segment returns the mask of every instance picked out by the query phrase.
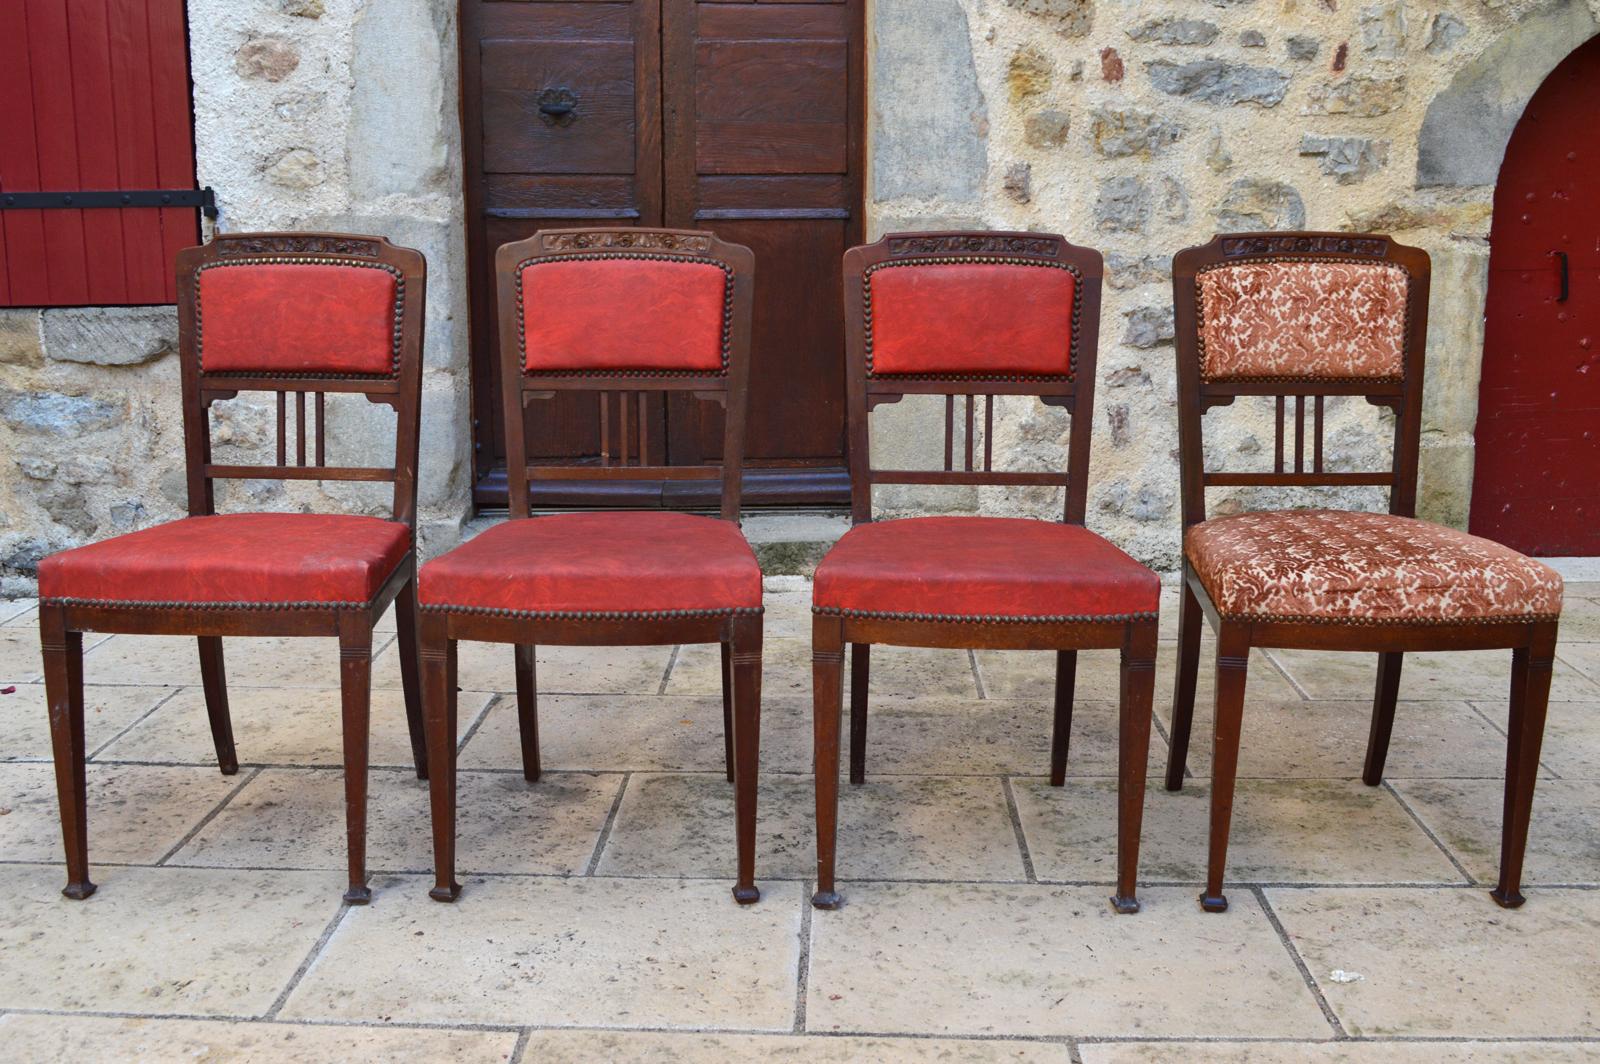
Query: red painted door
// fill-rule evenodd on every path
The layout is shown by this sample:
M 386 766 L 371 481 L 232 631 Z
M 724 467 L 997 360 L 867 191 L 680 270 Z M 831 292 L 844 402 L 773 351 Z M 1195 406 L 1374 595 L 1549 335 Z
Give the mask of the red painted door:
M 0 196 L 11 193 L 193 189 L 195 172 L 184 0 L 3 0 L 0 4 Z M 199 242 L 198 211 L 193 208 L 112 208 L 86 209 L 0 209 L 0 306 L 170 303 L 176 299 L 173 259 L 179 249 Z
M 1600 37 L 1571 53 L 1547 78 L 1528 105 L 1509 142 L 1495 192 L 1483 366 L 1469 530 L 1537 556 L 1600 556 L 1600 144 L 1594 136 L 1594 116 L 1600 112 Z

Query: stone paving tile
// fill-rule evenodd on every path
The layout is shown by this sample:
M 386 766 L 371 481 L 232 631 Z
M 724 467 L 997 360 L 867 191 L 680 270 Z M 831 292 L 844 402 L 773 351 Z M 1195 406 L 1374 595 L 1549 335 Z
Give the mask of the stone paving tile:
M 0 1009 L 54 1009 L 159 1014 L 255 1016 L 266 1012 L 297 971 L 337 910 L 338 897 L 321 873 L 228 871 L 160 868 L 101 867 L 94 870 L 99 892 L 83 903 L 61 898 L 62 875 L 58 866 L 0 866 L 0 893 L 10 901 L 0 912 Z
M 1600 781 L 1541 779 L 1536 788 L 1523 874 L 1524 883 L 1600 884 Z M 1490 885 L 1498 881 L 1504 785 L 1501 781 L 1460 780 L 1396 781 L 1395 788 L 1417 814 L 1477 880 Z
M 341 693 L 334 689 L 242 688 L 229 691 L 229 705 L 236 752 L 241 764 L 343 765 Z M 216 757 L 201 688 L 185 688 L 125 735 L 98 753 L 98 760 L 215 764 Z M 403 697 L 398 689 L 375 689 L 372 693 L 369 732 L 369 763 L 374 766 L 414 766 Z M 479 692 L 462 692 L 458 699 L 462 734 L 476 720 L 493 696 Z
M 37 598 L 20 598 L 8 600 L 0 600 L 0 626 L 24 626 L 37 624 Z
M 17 685 L 11 695 L 0 694 L 0 761 L 23 760 L 49 760 L 53 757 L 46 692 L 43 684 Z M 85 720 L 86 752 L 93 753 L 171 694 L 169 689 L 147 687 L 85 686 Z
M 1066 1064 L 1071 1058 L 1067 1045 L 1042 1042 L 875 1037 L 814 1037 L 775 1035 L 726 1035 L 687 1033 L 540 1030 L 532 1032 L 520 1060 L 524 1063 L 583 1064 L 593 1061 L 628 1061 L 637 1064 L 681 1064 L 714 1061 L 724 1064 L 766 1064 L 770 1062 L 805 1062 L 809 1064 L 850 1064 L 866 1060 L 882 1064 L 914 1064 L 918 1062 L 969 1062 L 973 1064 Z
M 1324 996 L 1349 1034 L 1359 1037 L 1551 1038 L 1600 1036 L 1600 954 L 1588 946 L 1600 931 L 1600 891 L 1549 889 L 1530 894 L 1526 906 L 1516 911 L 1501 910 L 1482 889 L 1270 888 L 1265 894 Z
M 1591 681 L 1600 681 L 1600 643 L 1588 642 L 1569 642 L 1558 646 L 1557 657 L 1559 661 L 1575 668 Z
M 874 646 L 871 652 L 871 691 L 874 697 L 976 697 L 977 689 L 968 652 L 960 650 Z M 763 696 L 813 695 L 812 647 L 809 632 L 805 638 L 781 637 L 765 639 L 763 647 Z M 682 646 L 666 691 L 670 694 L 721 694 L 720 651 L 715 644 Z M 845 690 L 849 690 L 849 655 L 847 651 L 845 665 Z
M 224 640 L 224 671 L 229 687 L 340 688 L 338 640 L 324 637 L 264 637 L 260 638 L 231 638 Z M 190 637 L 168 636 L 118 635 L 109 638 L 84 656 L 86 682 L 178 686 L 201 685 L 197 641 Z M 375 658 L 373 685 L 382 687 L 389 678 L 396 687 L 400 682 L 398 668 L 394 666 L 392 678 L 387 675 L 395 659 L 384 665 L 380 651 L 394 637 L 376 633 L 373 643 Z
M 474 1064 L 495 1064 L 510 1061 L 518 1039 L 515 1032 L 462 1031 L 203 1020 L 12 1014 L 0 1018 L 0 1038 L 11 1061 L 201 1061 L 207 1064 L 242 1064 L 265 1061 L 282 1064 L 416 1064 L 445 1060 Z
M 806 1006 L 808 1030 L 973 1035 L 1183 1036 L 1326 1038 L 1329 1025 L 1252 893 L 1240 891 L 1227 914 L 1203 914 L 1186 888 L 1156 888 L 1142 891 L 1143 913 L 1128 917 L 1112 913 L 1103 888 L 1036 885 L 882 884 L 842 883 L 846 904 L 840 911 L 814 914 Z
M 38 626 L 18 626 L 0 628 L 0 685 L 6 685 L 42 681 L 43 667 Z M 85 633 L 83 639 L 86 660 L 89 651 L 110 637 L 94 633 Z M 89 675 L 88 681 L 92 683 L 98 678 Z
M 1274 700 L 1247 695 L 1242 728 L 1238 772 L 1241 777 L 1282 778 L 1352 778 L 1362 774 L 1372 714 L 1372 701 Z M 1384 774 L 1390 778 L 1500 776 L 1504 771 L 1505 736 L 1463 701 L 1403 702 L 1398 707 Z M 1197 693 L 1187 765 L 1191 774 L 1209 776 L 1212 754 L 1214 701 L 1209 689 Z M 1156 702 L 1156 714 L 1170 733 L 1172 692 L 1168 689 Z
M 239 784 L 241 777 L 226 777 L 214 768 L 90 765 L 87 774 L 89 850 L 92 869 L 102 862 L 155 863 Z M 45 763 L 0 763 L 0 856 L 12 861 L 59 862 L 64 860 L 53 764 Z
M 550 695 L 538 699 L 541 764 L 546 769 L 615 771 L 725 771 L 722 707 L 720 696 Z M 761 737 L 763 771 L 811 772 L 812 728 L 810 699 L 763 697 Z M 522 762 L 515 695 L 506 694 L 489 711 L 483 723 L 464 747 L 459 764 L 463 768 L 520 769 Z
M 765 882 L 763 901 L 750 907 L 737 906 L 723 881 L 513 878 L 467 879 L 461 899 L 448 906 L 430 900 L 422 878 L 383 878 L 374 885 L 382 903 L 349 911 L 282 1010 L 286 1018 L 438 1023 L 512 1023 L 528 1025 L 763 1030 L 789 1031 L 795 1019 L 803 885 Z
M 764 593 L 764 607 L 763 626 L 764 638 L 795 637 L 809 640 L 812 634 L 813 616 L 811 611 L 812 595 L 809 587 L 803 590 L 775 592 L 769 591 Z
M 1026 876 L 999 778 L 893 777 L 841 788 L 837 859 L 839 870 L 854 878 L 897 879 L 1022 880 Z M 629 782 L 596 874 L 627 876 L 732 876 L 736 865 L 733 788 L 723 777 L 635 774 Z M 816 870 L 814 792 L 811 779 L 768 775 L 762 779 L 758 799 L 757 880 L 814 877 Z
M 518 774 L 459 772 L 457 780 L 458 873 L 501 872 L 565 875 L 580 874 L 588 865 L 622 778 L 553 772 L 532 785 Z M 245 786 L 232 801 L 170 860 L 174 865 L 345 869 L 346 863 L 343 773 L 337 770 L 267 769 Z M 428 872 L 434 868 L 427 783 L 405 770 L 373 770 L 369 775 L 368 865 L 373 870 Z
M 1542 778 L 1547 770 L 1564 778 L 1600 779 L 1600 702 L 1551 702 L 1548 706 L 1545 730 L 1541 746 Z M 1508 705 L 1504 702 L 1490 703 L 1474 703 L 1476 709 L 1504 732 L 1509 716 Z
M 1463 883 L 1463 877 L 1387 789 L 1367 787 L 1358 780 L 1242 780 L 1237 784 L 1227 870 L 1228 882 L 1355 883 Z M 1019 815 L 1038 878 L 1051 880 L 1115 882 L 1116 788 L 1113 780 L 1070 780 L 1060 789 L 1038 780 L 1013 781 Z M 1159 782 L 1152 783 L 1146 798 L 1141 847 L 1141 882 L 1203 882 L 1206 868 L 1210 797 L 1209 781 L 1190 781 L 1181 792 L 1167 792 Z
M 672 653 L 672 646 L 620 647 L 538 646 L 536 654 L 536 679 L 541 693 L 600 693 L 655 694 L 659 689 Z M 515 690 L 514 651 L 512 644 L 462 642 L 458 644 L 458 686 L 464 690 L 507 692 Z M 375 663 L 374 686 L 399 688 L 401 681 L 395 647 L 387 647 Z
M 1082 1044 L 1078 1049 L 1083 1064 L 1192 1064 L 1198 1060 L 1213 1064 L 1512 1064 L 1572 1064 L 1600 1059 L 1600 1045 L 1553 1042 L 1392 1042 L 1384 1043 L 1349 1041 L 1314 1043 L 1209 1042 L 1125 1043 Z
M 978 651 L 977 657 L 986 695 L 990 698 L 1025 698 L 1053 701 L 1055 685 L 1055 657 L 1052 652 L 1026 651 Z M 1120 662 L 1118 651 L 1080 651 L 1075 686 L 1076 700 L 1117 702 L 1120 696 Z M 1249 700 L 1291 701 L 1299 698 L 1299 692 L 1275 669 L 1262 650 L 1252 653 L 1248 685 Z M 1176 643 L 1161 643 L 1158 653 L 1154 704 L 1170 703 L 1172 679 L 1176 665 Z M 1200 660 L 1198 690 L 1204 693 L 1213 690 L 1214 652 L 1209 641 L 1204 641 Z
M 1399 698 L 1403 701 L 1486 700 L 1489 692 L 1509 700 L 1511 650 L 1405 654 Z M 1370 698 L 1376 681 L 1377 655 L 1293 650 L 1273 650 L 1269 652 L 1312 699 L 1339 699 Z M 1560 659 L 1562 649 L 1554 666 L 1550 698 L 1554 701 L 1600 701 L 1600 686 Z

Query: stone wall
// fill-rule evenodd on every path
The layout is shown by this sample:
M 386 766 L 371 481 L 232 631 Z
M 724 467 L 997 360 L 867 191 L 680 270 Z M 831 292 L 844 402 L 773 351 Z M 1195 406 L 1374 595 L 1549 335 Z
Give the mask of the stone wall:
M 1227 228 L 1385 229 L 1435 257 L 1421 494 L 1424 515 L 1462 526 L 1469 497 L 1492 185 L 1505 141 L 1530 94 L 1561 57 L 1596 32 L 1598 0 L 1379 0 L 869 0 L 869 220 L 873 235 L 898 229 L 980 226 L 1059 231 L 1106 251 L 1109 266 L 1097 388 L 1089 524 L 1163 569 L 1177 563 L 1176 413 L 1168 262 L 1172 251 Z M 468 507 L 469 430 L 465 275 L 456 72 L 456 4 L 447 0 L 189 0 L 199 179 L 217 188 L 225 230 L 305 228 L 377 233 L 425 251 L 430 267 L 420 495 L 424 552 L 452 545 Z M 0 310 L 0 593 L 26 593 L 41 554 L 180 515 L 185 503 L 172 309 Z M 1013 468 L 1060 463 L 1066 417 L 1025 398 L 1000 405 L 994 450 Z M 1055 493 L 897 488 L 879 500 L 893 512 L 960 509 L 1047 515 L 1059 511 Z M 224 504 L 383 512 L 387 494 L 368 486 L 230 484 Z M 875 416 L 879 458 L 933 466 L 941 456 L 937 404 L 910 399 Z M 1343 469 L 1382 459 L 1387 415 L 1359 403 L 1331 405 L 1329 462 Z M 230 462 L 268 458 L 272 411 L 246 396 L 214 409 L 218 449 Z M 1229 468 L 1247 469 L 1272 447 L 1265 411 L 1241 404 L 1208 417 L 1210 436 Z M 393 438 L 387 408 L 334 402 L 331 456 L 378 452 Z M 1211 497 L 1222 510 L 1250 503 L 1244 493 Z M 1349 504 L 1377 504 L 1371 492 L 1344 494 Z
M 871 18 L 870 217 L 873 236 L 898 229 L 969 226 L 1056 231 L 1107 253 L 1088 523 L 1160 568 L 1178 559 L 1175 367 L 1169 266 L 1173 250 L 1207 241 L 1215 231 L 1290 228 L 1387 231 L 1434 256 L 1420 502 L 1422 515 L 1464 528 L 1470 487 L 1493 184 L 1505 143 L 1527 100 L 1555 63 L 1597 31 L 1596 4 L 1473 0 L 1167 0 L 874 0 Z M 994 448 L 1018 467 L 1061 462 L 1067 418 L 1028 399 L 1001 405 Z M 899 514 L 954 507 L 1001 513 L 1058 514 L 1057 493 L 880 488 L 879 505 Z M 1331 402 L 1328 413 L 1330 467 L 1355 470 L 1386 460 L 1393 421 L 1364 402 Z M 1261 469 L 1271 458 L 1272 430 L 1267 408 L 1242 401 L 1207 417 L 1208 450 L 1229 469 Z M 875 449 L 901 463 L 937 464 L 942 410 L 909 400 L 875 414 Z M 1252 504 L 1250 492 L 1211 493 L 1214 512 Z M 1383 495 L 1366 489 L 1333 495 L 1344 505 L 1381 505 Z M 1277 501 L 1310 503 L 1316 495 L 1297 493 Z
M 217 189 L 223 230 L 318 229 L 379 234 L 425 252 L 429 265 L 419 501 L 423 550 L 431 553 L 455 543 L 468 507 L 469 432 L 465 270 L 457 99 L 456 4 L 447 0 L 188 0 L 199 183 Z M 38 557 L 54 550 L 179 516 L 186 511 L 175 314 L 171 308 L 0 310 L 0 594 L 28 593 Z M 218 504 L 263 509 L 333 509 L 385 514 L 392 494 L 385 486 L 246 481 L 226 484 Z M 329 397 L 329 463 L 381 464 L 393 444 L 393 413 L 358 399 Z M 223 461 L 270 461 L 275 419 L 267 397 L 247 396 L 213 407 L 214 442 Z

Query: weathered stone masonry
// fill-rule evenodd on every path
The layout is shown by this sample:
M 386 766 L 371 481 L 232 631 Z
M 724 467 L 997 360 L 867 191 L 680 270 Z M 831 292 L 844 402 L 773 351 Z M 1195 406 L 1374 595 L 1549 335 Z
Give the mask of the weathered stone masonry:
M 1169 568 L 1177 561 L 1176 415 L 1168 261 L 1172 252 L 1227 228 L 1384 229 L 1434 255 L 1422 480 L 1423 515 L 1464 526 L 1469 498 L 1492 190 L 1505 141 L 1528 98 L 1554 64 L 1599 29 L 1600 0 L 1386 0 L 870 0 L 868 217 L 873 235 L 897 229 L 968 226 L 1053 230 L 1106 251 L 1109 270 L 1102 328 L 1089 523 L 1145 560 Z M 225 229 L 316 228 L 381 233 L 426 252 L 430 268 L 421 478 L 424 551 L 453 544 L 469 505 L 465 273 L 456 74 L 455 4 L 442 0 L 189 0 L 199 180 L 218 188 Z M 26 593 L 39 555 L 179 515 L 184 504 L 174 316 L 169 307 L 0 311 L 0 592 Z M 1029 399 L 1001 405 L 994 450 L 1014 467 L 1060 460 L 1065 419 Z M 1055 493 L 897 489 L 879 497 L 892 513 L 948 508 L 1045 515 L 1059 511 Z M 380 512 L 387 498 L 369 487 L 245 483 L 230 487 L 231 504 L 273 508 L 328 505 Z M 877 414 L 876 446 L 906 463 L 938 461 L 937 412 L 910 399 Z M 1353 469 L 1384 453 L 1387 415 L 1356 402 L 1331 406 L 1329 461 Z M 1241 405 L 1209 416 L 1211 437 L 1234 469 L 1260 465 L 1272 443 L 1264 412 Z M 247 397 L 216 407 L 219 444 L 241 456 L 263 454 L 272 420 L 266 406 Z M 351 453 L 387 445 L 387 409 L 345 404 L 332 409 L 334 430 Z M 1212 501 L 1223 510 L 1249 503 L 1244 492 Z M 1349 492 L 1345 502 L 1374 505 L 1373 493 Z

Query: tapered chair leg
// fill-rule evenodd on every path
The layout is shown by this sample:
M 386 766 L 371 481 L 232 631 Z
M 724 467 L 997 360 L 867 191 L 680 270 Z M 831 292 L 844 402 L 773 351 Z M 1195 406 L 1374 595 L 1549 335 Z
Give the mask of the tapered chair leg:
M 723 731 L 725 754 L 725 771 L 727 780 L 731 783 L 735 782 L 734 715 L 734 701 L 732 661 L 732 648 L 730 642 L 724 640 L 720 645 L 722 689 Z
M 864 784 L 869 702 L 871 644 L 854 643 L 850 649 L 850 738 L 849 749 L 850 781 L 852 785 Z
M 1197 681 L 1203 616 L 1198 600 L 1187 582 L 1187 565 L 1180 581 L 1178 632 L 1178 655 L 1175 686 L 1171 715 L 1171 730 L 1165 782 L 1167 790 L 1176 791 L 1182 788 L 1192 723 Z
M 537 782 L 542 776 L 538 725 L 536 656 L 536 647 L 530 644 L 515 644 L 515 675 L 519 729 L 524 778 L 530 782 Z
M 237 774 L 238 765 L 227 695 L 222 638 L 217 636 L 199 636 L 198 645 L 203 689 L 212 736 L 220 770 L 225 775 Z
M 1219 630 L 1216 667 L 1212 783 L 1207 886 L 1200 899 L 1202 908 L 1210 912 L 1224 912 L 1229 905 L 1222 889 L 1232 815 L 1249 653 L 1248 630 L 1224 623 Z
M 840 729 L 843 697 L 843 631 L 838 619 L 816 616 L 813 626 L 814 718 L 814 755 L 818 880 L 812 903 L 818 909 L 838 909 L 843 900 L 835 889 L 835 850 L 838 805 Z
M 1064 785 L 1069 754 L 1077 658 L 1076 650 L 1060 650 L 1056 655 L 1055 697 L 1050 770 L 1050 785 L 1058 787 Z
M 1140 907 L 1136 896 L 1138 864 L 1153 705 L 1154 680 L 1158 633 L 1156 621 L 1129 626 L 1121 657 L 1119 729 L 1117 891 L 1110 901 L 1117 912 L 1126 914 L 1137 913 Z
M 437 883 L 428 893 L 436 901 L 449 902 L 458 898 L 461 888 L 454 876 L 457 742 L 456 642 L 448 637 L 448 622 L 444 615 L 424 616 L 421 634 L 421 656 L 424 708 L 428 734 L 431 818 Z
M 732 896 L 743 906 L 759 901 L 760 893 L 754 882 L 761 704 L 762 619 L 758 616 L 735 619 L 731 651 L 734 697 L 735 792 L 738 874 Z
M 1404 654 L 1399 652 L 1380 654 L 1371 724 L 1363 771 L 1363 781 L 1371 787 L 1381 784 L 1394 721 Z
M 414 576 L 401 590 L 395 601 L 397 632 L 397 648 L 400 664 L 404 701 L 416 775 L 418 779 L 427 779 L 428 763 L 421 694 L 417 616 L 416 581 Z
M 41 646 L 60 816 L 67 869 L 67 883 L 62 893 L 73 900 L 85 900 L 98 888 L 90 881 L 87 851 L 87 817 L 83 680 L 81 632 L 66 631 L 62 611 L 57 607 L 40 606 Z
M 1540 625 L 1532 647 L 1514 650 L 1513 661 L 1502 830 L 1502 846 L 1499 881 L 1490 896 L 1504 908 L 1517 908 L 1525 901 L 1520 885 L 1549 696 L 1556 625 Z
M 371 673 L 371 630 L 369 621 L 357 612 L 341 613 L 339 624 L 345 798 L 347 826 L 348 889 L 343 898 L 352 906 L 370 902 L 371 892 L 366 882 L 366 834 Z

